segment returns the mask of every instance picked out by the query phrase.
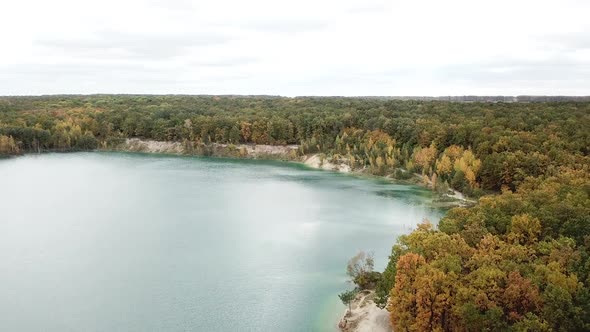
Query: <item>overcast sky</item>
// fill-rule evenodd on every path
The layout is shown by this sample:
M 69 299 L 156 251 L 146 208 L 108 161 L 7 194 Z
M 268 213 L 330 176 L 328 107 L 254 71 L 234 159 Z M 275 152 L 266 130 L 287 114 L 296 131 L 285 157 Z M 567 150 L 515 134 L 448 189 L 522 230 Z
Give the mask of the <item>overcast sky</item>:
M 264 0 L 50 0 L 2 0 L 0 19 L 0 95 L 105 93 L 196 94 L 265 94 L 290 96 L 303 95 L 515 95 L 519 94 L 590 95 L 590 0 L 444 0 L 298 0 L 294 1 Z

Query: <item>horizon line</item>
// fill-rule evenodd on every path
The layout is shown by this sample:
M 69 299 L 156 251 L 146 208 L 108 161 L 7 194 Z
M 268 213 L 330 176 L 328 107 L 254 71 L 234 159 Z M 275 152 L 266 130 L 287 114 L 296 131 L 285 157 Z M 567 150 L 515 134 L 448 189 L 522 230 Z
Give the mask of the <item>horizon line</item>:
M 276 94 L 212 94 L 206 93 L 202 94 L 178 93 L 56 93 L 54 94 L 26 94 L 0 95 L 0 98 L 17 97 L 60 97 L 103 96 L 183 96 L 206 97 L 257 97 L 302 98 L 405 98 L 409 99 L 414 98 L 516 98 L 520 97 L 555 98 L 590 98 L 590 95 L 577 95 L 557 94 L 553 95 L 545 94 L 492 94 L 487 95 L 483 94 L 466 94 L 444 95 L 300 95 L 292 96 Z

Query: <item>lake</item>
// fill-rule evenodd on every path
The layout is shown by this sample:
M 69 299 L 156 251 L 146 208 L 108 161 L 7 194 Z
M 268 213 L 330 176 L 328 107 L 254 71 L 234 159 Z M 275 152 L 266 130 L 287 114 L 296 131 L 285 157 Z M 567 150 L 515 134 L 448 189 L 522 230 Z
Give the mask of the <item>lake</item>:
M 347 260 L 360 250 L 374 251 L 377 270 L 382 271 L 397 236 L 406 233 L 425 217 L 436 223 L 444 212 L 430 207 L 432 194 L 424 188 L 309 169 L 301 165 L 290 163 L 118 153 L 71 153 L 32 155 L 0 160 L 0 330 L 7 331 L 333 331 L 344 309 L 336 294 L 352 286 L 346 282 L 345 268 Z

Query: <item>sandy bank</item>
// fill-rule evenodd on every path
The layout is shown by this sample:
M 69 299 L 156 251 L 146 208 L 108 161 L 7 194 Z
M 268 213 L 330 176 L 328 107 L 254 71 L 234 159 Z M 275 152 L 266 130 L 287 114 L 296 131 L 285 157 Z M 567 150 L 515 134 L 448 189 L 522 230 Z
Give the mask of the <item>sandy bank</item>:
M 302 162 L 306 165 L 312 168 L 334 171 L 345 173 L 351 172 L 351 168 L 344 160 L 336 161 L 330 161 L 321 154 L 317 154 L 301 156 L 298 155 L 299 145 L 289 145 L 279 146 L 275 145 L 245 144 L 226 144 L 212 143 L 207 145 L 194 143 L 163 141 L 147 140 L 136 138 L 129 138 L 120 144 L 114 147 L 115 150 L 122 151 L 152 153 L 175 154 L 182 155 L 208 155 L 226 157 L 253 158 L 263 158 L 282 159 Z
M 345 173 L 351 173 L 351 167 L 347 164 L 343 162 L 335 163 L 336 162 L 331 162 L 324 158 L 319 154 L 313 154 L 315 155 L 305 156 L 303 160 L 304 164 L 310 167 L 320 169 Z
M 130 139 L 126 139 L 125 142 L 116 147 L 116 149 L 134 152 L 158 153 L 171 154 L 182 154 L 186 153 L 185 147 L 186 146 L 179 142 L 159 141 L 147 140 L 143 140 L 136 138 L 132 138 Z
M 461 192 L 451 188 L 450 187 L 448 192 L 440 194 L 442 198 L 454 200 L 455 201 L 450 201 L 444 202 L 439 205 L 442 207 L 448 207 L 459 206 L 461 207 L 470 206 L 478 202 L 477 201 L 469 198 Z M 434 190 L 434 186 L 432 182 L 429 177 L 423 175 L 418 173 L 413 173 L 415 179 L 417 183 L 427 187 L 432 190 Z
M 347 310 L 345 314 L 341 319 L 338 325 L 341 330 L 345 332 L 393 332 L 389 318 L 389 312 L 384 309 L 380 309 L 373 301 L 375 296 L 374 291 L 363 291 L 358 294 L 351 305 L 352 311 Z
M 226 144 L 212 143 L 207 145 L 189 142 L 157 141 L 153 140 L 147 140 L 136 138 L 130 138 L 112 148 L 115 150 L 133 152 L 156 153 L 184 155 L 207 155 L 225 157 L 253 158 L 263 158 L 284 159 L 291 160 L 297 157 L 298 145 L 286 145 L 282 146 L 268 145 L 244 144 Z

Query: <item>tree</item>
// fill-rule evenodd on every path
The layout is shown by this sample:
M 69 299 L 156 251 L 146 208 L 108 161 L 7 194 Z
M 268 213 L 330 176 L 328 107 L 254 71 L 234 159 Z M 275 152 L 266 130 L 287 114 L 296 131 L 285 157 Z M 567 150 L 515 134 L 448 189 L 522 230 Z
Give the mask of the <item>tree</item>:
M 17 154 L 19 153 L 19 149 L 13 137 L 8 136 L 0 135 L 0 154 Z
M 521 215 L 513 216 L 511 222 L 510 233 L 508 234 L 508 238 L 511 242 L 519 244 L 527 244 L 531 245 L 537 242 L 539 235 L 541 231 L 541 226 L 540 222 L 537 218 L 533 218 L 526 214 Z
M 360 289 L 371 289 L 375 287 L 380 278 L 380 273 L 373 271 L 374 267 L 374 262 L 373 253 L 368 253 L 361 251 L 354 256 L 348 261 L 347 268 L 347 274 L 350 278 L 352 282 L 356 284 Z
M 252 124 L 248 122 L 244 121 L 243 120 L 240 124 L 240 135 L 243 142 L 246 143 L 250 141 L 251 134 L 251 130 Z
M 424 174 L 427 173 L 436 157 L 437 151 L 436 146 L 433 142 L 428 148 L 417 148 L 414 154 L 414 159 L 415 167 Z
M 353 302 L 358 292 L 355 290 L 348 290 L 338 295 L 343 304 L 348 306 L 348 309 L 350 313 L 352 311 L 351 306 L 352 300 Z
M 453 167 L 451 159 L 445 154 L 443 154 L 443 156 L 437 161 L 436 166 L 436 171 L 438 175 L 442 178 L 446 180 L 450 179 L 451 173 L 453 171 Z
M 416 309 L 417 297 L 414 283 L 417 277 L 419 268 L 426 264 L 424 257 L 413 253 L 409 253 L 400 257 L 397 263 L 396 270 L 395 285 L 391 292 L 388 308 L 390 315 L 393 328 L 397 331 L 412 330 L 416 321 L 417 307 Z

